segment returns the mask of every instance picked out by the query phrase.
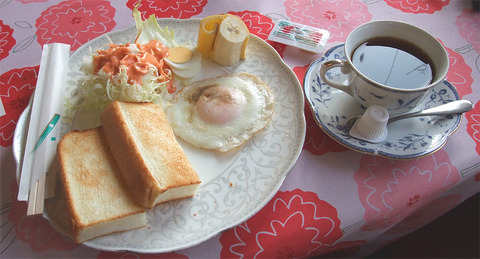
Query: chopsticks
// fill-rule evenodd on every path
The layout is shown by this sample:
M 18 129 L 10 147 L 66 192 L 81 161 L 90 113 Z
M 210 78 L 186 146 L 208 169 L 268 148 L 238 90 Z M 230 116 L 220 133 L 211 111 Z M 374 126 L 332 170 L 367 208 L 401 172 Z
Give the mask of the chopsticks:
M 49 171 L 42 175 L 40 179 L 33 185 L 29 192 L 27 212 L 27 216 L 42 214 L 44 210 L 44 200 L 55 196 L 55 185 L 56 177 L 57 163 L 53 163 Z
M 44 209 L 45 189 L 46 176 L 45 174 L 41 176 L 41 177 L 31 188 L 29 192 L 28 199 L 27 216 L 42 214 Z
M 66 71 L 70 49 L 69 45 L 58 43 L 44 44 L 37 82 L 30 113 L 30 118 L 26 138 L 24 154 L 19 165 L 21 169 L 19 185 L 18 200 L 23 201 L 28 201 L 27 216 L 42 214 L 44 209 L 44 200 L 46 196 L 46 190 L 51 189 L 47 184 L 52 180 L 47 176 L 52 174 L 55 168 L 56 147 L 60 136 L 61 120 L 60 120 L 63 109 L 64 90 L 66 79 Z

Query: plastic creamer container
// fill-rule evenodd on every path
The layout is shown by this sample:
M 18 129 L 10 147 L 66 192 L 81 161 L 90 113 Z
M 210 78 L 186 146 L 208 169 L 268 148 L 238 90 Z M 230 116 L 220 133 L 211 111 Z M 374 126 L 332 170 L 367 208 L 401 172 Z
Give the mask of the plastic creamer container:
M 309 52 L 318 53 L 322 52 L 327 41 L 330 35 L 330 33 L 326 30 L 321 29 L 297 23 L 286 20 L 280 20 L 276 22 L 274 27 L 268 37 L 268 41 L 269 40 L 282 43 L 288 45 L 296 47 Z

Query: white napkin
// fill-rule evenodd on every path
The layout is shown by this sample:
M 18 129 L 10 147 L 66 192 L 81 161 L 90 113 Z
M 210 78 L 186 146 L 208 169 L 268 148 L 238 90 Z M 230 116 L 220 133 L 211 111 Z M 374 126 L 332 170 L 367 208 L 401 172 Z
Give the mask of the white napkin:
M 41 60 L 39 74 L 37 81 L 32 107 L 31 114 L 23 160 L 19 186 L 18 200 L 23 201 L 28 200 L 28 194 L 30 189 L 49 169 L 55 157 L 56 147 L 60 137 L 61 122 L 60 118 L 63 113 L 64 87 L 65 85 L 70 45 L 58 43 L 44 45 Z

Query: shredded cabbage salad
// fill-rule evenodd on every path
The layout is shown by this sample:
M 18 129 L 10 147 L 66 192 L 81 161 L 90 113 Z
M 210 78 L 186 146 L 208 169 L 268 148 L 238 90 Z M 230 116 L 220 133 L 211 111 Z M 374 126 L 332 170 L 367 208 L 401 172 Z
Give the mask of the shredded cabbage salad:
M 78 90 L 80 95 L 84 98 L 82 106 L 88 108 L 92 108 L 100 113 L 108 103 L 115 100 L 137 102 L 152 102 L 158 104 L 162 104 L 162 100 L 165 92 L 170 91 L 172 75 L 171 70 L 167 67 L 159 72 L 156 66 L 150 65 L 148 68 L 148 73 L 142 76 L 141 80 L 141 84 L 129 81 L 126 67 L 118 66 L 119 72 L 113 75 L 101 70 L 94 72 L 94 61 L 95 53 L 84 59 L 81 69 L 85 76 L 80 79 Z M 127 45 L 132 53 L 141 53 L 136 44 L 146 44 L 152 40 L 158 40 L 169 48 L 179 46 L 174 40 L 174 35 L 173 30 L 169 31 L 167 27 L 164 28 L 160 27 L 156 19 L 155 15 L 151 15 L 147 20 L 142 20 L 140 12 L 134 7 L 133 14 L 137 30 L 137 35 L 134 43 Z

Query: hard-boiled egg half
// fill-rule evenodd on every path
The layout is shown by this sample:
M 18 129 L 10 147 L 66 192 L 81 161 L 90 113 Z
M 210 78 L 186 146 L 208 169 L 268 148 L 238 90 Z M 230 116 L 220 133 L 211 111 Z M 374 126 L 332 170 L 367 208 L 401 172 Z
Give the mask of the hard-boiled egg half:
M 170 67 L 173 73 L 180 77 L 185 78 L 191 78 L 198 74 L 201 70 L 201 66 L 202 54 L 196 48 L 188 46 L 177 46 L 169 49 L 169 54 L 167 58 L 164 58 L 165 63 Z

